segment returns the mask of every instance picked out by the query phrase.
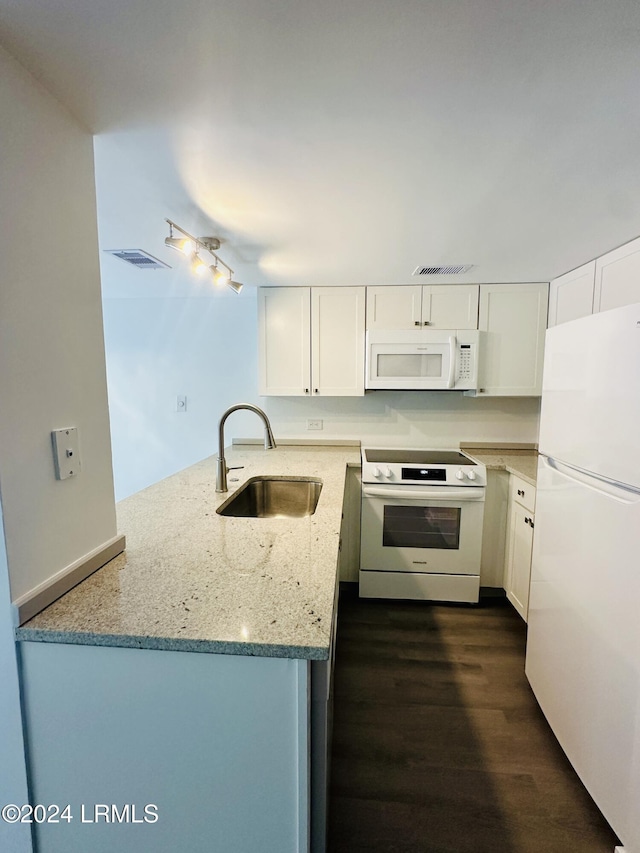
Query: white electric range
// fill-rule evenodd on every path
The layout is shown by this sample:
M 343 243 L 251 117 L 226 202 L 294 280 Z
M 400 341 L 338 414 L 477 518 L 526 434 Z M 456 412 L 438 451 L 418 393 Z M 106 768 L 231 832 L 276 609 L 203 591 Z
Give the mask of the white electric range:
M 486 468 L 458 450 L 439 449 L 369 448 L 362 448 L 362 515 L 359 587 L 361 597 L 477 602 L 479 597 L 481 552 L 486 480 Z

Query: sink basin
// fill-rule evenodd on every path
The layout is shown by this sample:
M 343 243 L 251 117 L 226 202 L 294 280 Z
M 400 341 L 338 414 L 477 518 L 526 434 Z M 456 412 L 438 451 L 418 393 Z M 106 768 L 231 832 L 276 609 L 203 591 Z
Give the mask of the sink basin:
M 315 512 L 322 487 L 322 480 L 315 478 L 276 476 L 252 477 L 215 510 L 220 515 L 226 516 L 264 518 L 285 517 L 303 517 L 311 515 Z

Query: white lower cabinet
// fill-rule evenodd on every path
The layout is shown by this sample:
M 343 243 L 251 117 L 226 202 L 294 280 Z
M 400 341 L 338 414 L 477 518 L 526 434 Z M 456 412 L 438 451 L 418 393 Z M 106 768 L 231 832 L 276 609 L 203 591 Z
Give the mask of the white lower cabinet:
M 361 507 L 361 471 L 360 466 L 347 466 L 342 522 L 340 536 L 339 579 L 343 581 L 358 582 L 360 563 L 360 529 Z
M 260 394 L 266 396 L 364 396 L 365 319 L 365 287 L 275 287 L 260 289 L 258 305 L 259 353 L 259 378 Z
M 541 396 L 544 346 L 547 317 L 549 287 L 547 283 L 525 283 L 521 284 L 489 284 L 480 286 L 479 329 L 482 333 L 480 355 L 478 396 Z
M 510 476 L 505 564 L 505 588 L 507 597 L 524 620 L 527 621 L 531 567 L 531 562 L 535 517 L 535 488 L 517 476 Z
M 510 475 L 506 471 L 500 470 L 487 469 L 487 483 L 484 506 L 483 533 L 480 576 L 480 586 L 502 590 L 504 583 L 505 549 L 508 508 L 508 488 Z
M 327 774 L 320 757 L 328 754 L 330 671 L 327 661 L 315 661 L 176 651 L 22 642 L 21 651 L 25 725 L 29 744 L 29 771 L 33 803 L 70 805 L 73 821 L 33 825 L 38 853 L 116 850 L 120 853 L 152 853 L 177 849 L 199 853 L 263 850 L 293 853 L 322 850 L 311 837 L 315 829 L 322 840 L 326 814 L 312 812 L 324 806 Z M 135 807 L 136 821 L 114 826 L 94 812 L 95 803 Z M 144 807 L 155 806 L 144 823 Z

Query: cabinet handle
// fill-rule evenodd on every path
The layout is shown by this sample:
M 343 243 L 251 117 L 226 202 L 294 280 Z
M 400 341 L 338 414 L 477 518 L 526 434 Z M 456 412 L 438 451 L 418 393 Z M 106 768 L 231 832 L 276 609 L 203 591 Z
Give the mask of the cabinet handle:
M 320 393 L 319 392 L 317 388 L 315 390 L 314 388 L 314 393 L 316 394 Z
M 424 321 L 423 325 L 426 326 L 427 326 L 431 325 L 431 321 Z
M 304 391 L 305 394 L 309 394 L 309 388 L 305 388 Z
M 528 525 L 530 523 L 530 519 L 527 517 L 524 518 L 524 523 Z
M 524 496 L 524 490 L 518 489 L 517 490 L 517 494 L 520 496 Z
M 419 327 L 421 324 L 421 322 L 419 321 L 414 321 L 414 325 Z
M 533 519 L 530 519 L 529 523 L 531 528 L 533 529 L 534 527 L 534 523 Z

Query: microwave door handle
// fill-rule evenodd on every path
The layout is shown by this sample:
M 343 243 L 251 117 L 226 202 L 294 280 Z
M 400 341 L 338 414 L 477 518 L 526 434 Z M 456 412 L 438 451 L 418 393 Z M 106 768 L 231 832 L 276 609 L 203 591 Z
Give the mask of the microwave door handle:
M 448 388 L 453 388 L 455 383 L 456 351 L 456 337 L 452 335 L 453 336 L 449 336 L 450 362 L 449 369 Z

